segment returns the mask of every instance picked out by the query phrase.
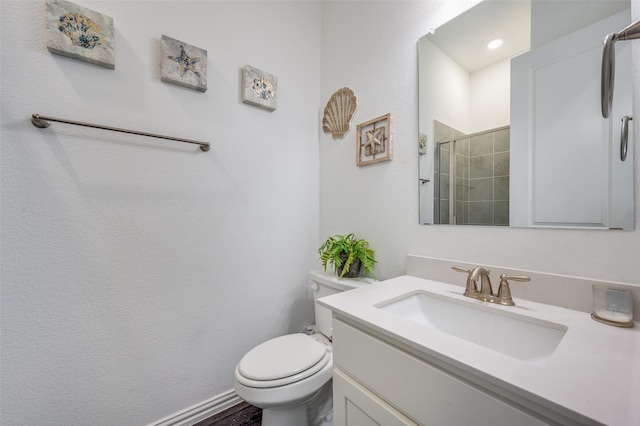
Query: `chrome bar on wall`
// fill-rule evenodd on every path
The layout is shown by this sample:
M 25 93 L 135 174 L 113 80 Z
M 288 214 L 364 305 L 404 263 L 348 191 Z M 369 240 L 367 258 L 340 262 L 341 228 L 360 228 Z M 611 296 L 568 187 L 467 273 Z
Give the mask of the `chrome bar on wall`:
M 31 121 L 33 125 L 39 128 L 48 128 L 52 121 L 81 126 L 132 134 L 175 141 L 200 145 L 199 146 L 202 151 L 207 152 L 210 150 L 210 143 L 180 138 L 149 133 L 130 130 L 106 126 L 58 118 L 45 116 L 35 113 L 31 116 Z
M 601 74 L 601 104 L 602 114 L 604 118 L 609 118 L 613 100 L 613 95 L 615 76 L 615 48 L 614 44 L 618 41 L 623 40 L 632 40 L 640 38 L 640 21 L 635 22 L 616 33 L 611 33 L 606 36 L 604 40 Z
M 625 161 L 627 156 L 628 146 L 628 131 L 629 121 L 633 120 L 632 116 L 625 116 L 621 118 L 622 123 L 621 127 L 620 146 L 620 157 L 621 161 Z

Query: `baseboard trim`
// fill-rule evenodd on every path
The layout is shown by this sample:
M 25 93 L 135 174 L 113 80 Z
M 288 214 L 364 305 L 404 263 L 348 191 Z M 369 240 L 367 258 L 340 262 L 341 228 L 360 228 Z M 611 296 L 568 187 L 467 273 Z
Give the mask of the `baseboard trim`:
M 226 392 L 167 417 L 148 426 L 190 426 L 198 422 L 208 418 L 229 408 L 243 401 L 236 393 L 234 389 Z

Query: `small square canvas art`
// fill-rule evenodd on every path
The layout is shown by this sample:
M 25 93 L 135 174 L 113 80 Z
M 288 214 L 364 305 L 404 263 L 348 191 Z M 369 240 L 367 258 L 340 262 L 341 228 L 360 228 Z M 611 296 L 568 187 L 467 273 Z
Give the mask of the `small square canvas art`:
M 111 69 L 115 69 L 114 26 L 113 18 L 97 12 L 63 0 L 46 0 L 46 7 L 45 38 L 47 49 L 52 53 L 73 58 Z
M 161 66 L 161 81 L 178 85 L 203 92 L 207 91 L 207 51 L 175 39 L 162 35 L 161 38 L 161 49 L 162 53 Z
M 271 111 L 277 110 L 277 77 L 246 64 L 243 68 L 243 83 L 242 102 L 260 107 Z

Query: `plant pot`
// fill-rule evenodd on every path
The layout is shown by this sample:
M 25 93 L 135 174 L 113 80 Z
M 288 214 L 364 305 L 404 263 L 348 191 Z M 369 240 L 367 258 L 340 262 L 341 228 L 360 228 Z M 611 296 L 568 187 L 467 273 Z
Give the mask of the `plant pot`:
M 361 261 L 359 258 L 355 258 L 351 264 L 348 270 L 343 277 L 350 278 L 355 278 L 359 276 L 361 267 Z M 338 269 L 338 276 L 342 276 L 343 266 L 349 256 L 345 253 L 340 253 L 340 257 L 342 264 Z

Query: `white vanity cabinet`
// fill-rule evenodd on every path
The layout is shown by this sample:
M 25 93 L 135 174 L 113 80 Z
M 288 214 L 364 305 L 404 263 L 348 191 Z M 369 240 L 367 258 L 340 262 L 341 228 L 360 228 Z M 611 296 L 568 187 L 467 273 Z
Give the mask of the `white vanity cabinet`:
M 334 406 L 334 425 L 369 426 L 379 425 L 394 426 L 417 425 L 417 424 L 383 400 L 338 368 L 334 368 L 333 378 Z
M 589 313 L 516 298 L 516 306 L 504 306 L 463 297 L 464 287 L 409 275 L 404 275 L 371 285 L 321 298 L 317 302 L 333 312 L 334 419 L 335 425 L 399 425 L 472 426 L 587 425 L 638 426 L 640 417 L 640 356 L 640 327 L 612 327 L 592 320 Z M 532 272 L 537 281 L 553 280 L 551 276 Z M 562 277 L 564 283 L 578 281 Z M 512 270 L 514 274 L 522 275 L 524 271 Z M 503 322 L 507 328 L 498 327 Z
M 528 409 L 454 375 L 383 340 L 334 316 L 334 422 L 335 426 L 398 425 L 465 425 L 518 426 L 558 424 Z

